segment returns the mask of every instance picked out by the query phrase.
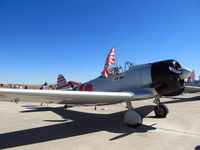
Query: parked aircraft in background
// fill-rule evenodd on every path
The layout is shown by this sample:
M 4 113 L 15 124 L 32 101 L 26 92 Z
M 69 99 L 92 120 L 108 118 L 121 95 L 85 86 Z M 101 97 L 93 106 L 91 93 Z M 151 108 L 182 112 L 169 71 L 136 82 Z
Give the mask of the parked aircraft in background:
M 27 90 L 5 89 L 0 89 L 0 97 L 15 98 L 17 97 L 20 101 L 26 101 L 51 102 L 63 104 L 87 104 L 102 105 L 126 102 L 127 107 L 128 111 L 126 113 L 124 117 L 124 122 L 129 125 L 139 127 L 142 123 L 142 118 L 140 114 L 133 109 L 131 101 L 142 100 L 155 97 L 154 103 L 156 104 L 154 111 L 157 117 L 164 117 L 168 114 L 168 110 L 166 106 L 160 102 L 160 97 L 165 96 L 175 96 L 183 93 L 184 89 L 184 79 L 186 79 L 190 76 L 191 72 L 189 69 L 181 67 L 178 61 L 172 59 L 168 60 L 145 64 L 139 65 L 134 65 L 130 62 L 126 63 L 125 71 L 119 66 L 115 65 L 115 59 L 114 49 L 111 50 L 106 60 L 103 72 L 100 76 L 95 79 L 74 87 L 71 89 L 65 89 L 64 85 L 68 84 L 61 74 L 58 81 L 58 86 L 60 90 Z M 112 68 L 108 68 L 112 65 L 116 66 Z
M 200 91 L 200 77 L 199 75 L 199 80 L 195 80 L 195 71 L 193 70 L 190 76 L 187 80 L 187 82 L 185 82 L 185 92 L 192 93 Z

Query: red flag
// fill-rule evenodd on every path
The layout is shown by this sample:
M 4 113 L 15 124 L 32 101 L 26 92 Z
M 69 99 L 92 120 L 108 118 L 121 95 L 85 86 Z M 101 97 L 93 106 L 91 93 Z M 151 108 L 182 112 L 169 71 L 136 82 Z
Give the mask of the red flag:
M 108 75 L 110 72 L 109 67 L 111 64 L 115 64 L 115 51 L 113 47 L 110 51 L 110 52 L 107 57 L 105 63 L 103 72 L 101 74 L 106 77 L 108 77 Z

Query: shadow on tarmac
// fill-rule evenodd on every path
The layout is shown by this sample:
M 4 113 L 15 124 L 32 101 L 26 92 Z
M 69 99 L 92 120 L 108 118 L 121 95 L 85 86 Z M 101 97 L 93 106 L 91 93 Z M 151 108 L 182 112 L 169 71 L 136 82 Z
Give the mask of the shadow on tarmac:
M 76 136 L 102 131 L 106 131 L 114 133 L 123 133 L 120 135 L 109 139 L 110 141 L 118 139 L 134 133 L 141 133 L 148 132 L 149 130 L 153 130 L 157 129 L 152 126 L 143 125 L 137 129 L 129 127 L 123 124 L 123 119 L 125 111 L 109 114 L 95 114 L 75 111 L 73 110 L 64 110 L 63 107 L 54 108 L 46 107 L 32 107 L 25 107 L 31 110 L 23 111 L 23 113 L 28 113 L 46 111 L 51 111 L 61 116 L 64 120 L 53 120 L 56 122 L 61 122 L 61 123 L 54 125 L 47 126 L 29 129 L 18 131 L 0 134 L 0 149 L 10 148 L 14 147 L 27 145 L 54 140 L 71 137 Z M 134 109 L 140 113 L 144 117 L 153 111 L 154 105 L 150 105 L 148 106 L 141 107 Z M 46 121 L 54 121 L 52 120 L 43 120 Z

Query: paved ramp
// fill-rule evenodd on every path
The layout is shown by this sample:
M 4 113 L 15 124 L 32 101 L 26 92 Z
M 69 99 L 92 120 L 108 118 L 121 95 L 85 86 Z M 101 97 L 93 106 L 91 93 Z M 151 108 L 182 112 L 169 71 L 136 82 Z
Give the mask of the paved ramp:
M 73 150 L 94 150 L 108 149 L 117 150 L 128 150 L 132 149 L 137 150 L 157 150 L 155 149 L 171 150 L 175 149 L 180 150 L 200 150 L 200 94 L 186 94 L 172 99 L 166 98 L 161 99 L 168 107 L 170 112 L 167 118 L 162 119 L 154 118 L 152 100 L 138 101 L 133 103 L 137 110 L 142 114 L 144 118 L 142 127 L 138 129 L 134 129 L 126 126 L 123 122 L 123 118 L 125 111 L 125 104 L 121 104 L 105 106 L 99 106 L 96 111 L 93 106 L 83 107 L 74 107 L 64 110 L 62 105 L 57 105 L 53 104 L 46 106 L 42 106 L 38 103 L 22 103 L 0 102 L 0 149 L 27 150 L 57 150 L 55 149 L 64 150 L 68 149 Z

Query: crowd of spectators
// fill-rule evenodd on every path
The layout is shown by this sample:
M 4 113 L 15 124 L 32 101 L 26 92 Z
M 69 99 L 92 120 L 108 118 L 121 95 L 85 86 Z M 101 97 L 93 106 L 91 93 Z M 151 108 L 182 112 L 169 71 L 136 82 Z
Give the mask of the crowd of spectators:
M 4 88 L 19 89 L 39 89 L 43 90 L 48 89 L 52 90 L 56 89 L 56 85 L 54 84 L 48 85 L 46 82 L 42 85 L 30 85 L 16 84 L 0 84 L 0 88 Z
M 17 89 L 28 89 L 28 86 L 27 85 L 17 84 L 0 84 L 1 89 L 2 88 L 6 88 Z

